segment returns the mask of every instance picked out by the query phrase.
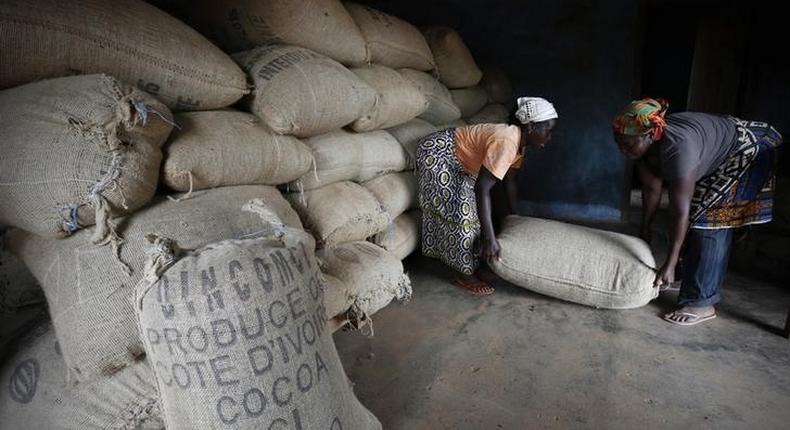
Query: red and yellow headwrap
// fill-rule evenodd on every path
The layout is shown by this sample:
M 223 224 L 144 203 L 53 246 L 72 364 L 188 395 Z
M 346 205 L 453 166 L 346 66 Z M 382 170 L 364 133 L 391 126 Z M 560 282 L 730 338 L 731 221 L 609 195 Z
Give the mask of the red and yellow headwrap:
M 644 99 L 633 101 L 614 118 L 612 125 L 615 132 L 624 135 L 639 135 L 648 133 L 652 133 L 656 140 L 660 139 L 666 127 L 666 123 L 664 119 L 668 106 L 668 102 L 663 99 L 644 98 Z

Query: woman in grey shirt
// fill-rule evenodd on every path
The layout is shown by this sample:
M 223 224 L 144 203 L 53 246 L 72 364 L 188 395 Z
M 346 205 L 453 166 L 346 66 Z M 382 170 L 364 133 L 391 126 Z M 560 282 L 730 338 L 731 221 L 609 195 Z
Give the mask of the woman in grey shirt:
M 641 236 L 649 241 L 651 224 L 659 204 L 662 185 L 668 188 L 670 203 L 669 252 L 666 260 L 657 273 L 654 286 L 667 288 L 674 283 L 675 271 L 682 249 L 683 255 L 682 281 L 678 300 L 680 308 L 664 316 L 665 320 L 678 325 L 693 325 L 716 317 L 714 305 L 720 300 L 720 288 L 726 272 L 733 229 L 752 224 L 764 223 L 771 220 L 776 150 L 783 138 L 774 128 L 765 123 L 741 120 L 731 117 L 689 112 L 665 115 L 667 104 L 664 100 L 642 99 L 631 103 L 614 119 L 613 126 L 615 139 L 621 152 L 636 163 L 636 168 L 643 185 L 643 208 Z

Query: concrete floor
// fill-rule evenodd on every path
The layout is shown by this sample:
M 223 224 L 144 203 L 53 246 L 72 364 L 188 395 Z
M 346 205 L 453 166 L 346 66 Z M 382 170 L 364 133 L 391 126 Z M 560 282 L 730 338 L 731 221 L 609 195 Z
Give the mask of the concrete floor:
M 374 316 L 375 337 L 366 337 L 357 332 L 339 332 L 334 336 L 343 362 L 360 400 L 380 419 L 386 429 L 502 429 L 569 428 L 622 429 L 683 428 L 740 429 L 745 428 L 790 429 L 790 341 L 776 334 L 784 324 L 790 302 L 790 289 L 733 275 L 728 276 L 718 319 L 696 327 L 674 327 L 658 318 L 672 307 L 674 295 L 663 296 L 644 308 L 625 311 L 598 310 L 555 300 L 504 283 L 493 296 L 476 298 L 450 285 L 453 274 L 437 261 L 412 256 L 405 265 L 413 280 L 414 298 L 406 305 L 392 304 Z

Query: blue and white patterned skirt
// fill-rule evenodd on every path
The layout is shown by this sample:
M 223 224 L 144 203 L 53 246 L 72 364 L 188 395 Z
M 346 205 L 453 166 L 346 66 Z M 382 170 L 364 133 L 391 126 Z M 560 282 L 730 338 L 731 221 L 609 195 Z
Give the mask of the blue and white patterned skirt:
M 467 173 L 455 155 L 455 129 L 447 129 L 426 136 L 419 145 L 416 152 L 416 171 L 419 184 L 418 194 L 420 207 L 422 211 L 422 251 L 423 255 L 439 259 L 452 268 L 462 273 L 470 275 L 476 271 L 479 266 L 479 245 L 480 229 L 474 189 L 476 178 Z

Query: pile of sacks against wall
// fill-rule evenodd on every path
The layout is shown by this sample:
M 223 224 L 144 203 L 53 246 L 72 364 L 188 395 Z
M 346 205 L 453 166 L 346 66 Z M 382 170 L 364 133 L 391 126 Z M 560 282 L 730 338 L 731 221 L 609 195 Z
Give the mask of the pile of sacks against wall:
M 418 248 L 420 219 L 412 170 L 414 148 L 422 137 L 473 112 L 482 102 L 476 85 L 480 72 L 455 32 L 421 32 L 406 21 L 365 6 L 330 0 L 314 1 L 309 8 L 292 1 L 251 2 L 245 1 L 200 2 L 190 22 L 198 31 L 141 1 L 121 0 L 110 5 L 94 0 L 77 0 L 66 5 L 49 0 L 30 5 L 14 0 L 0 4 L 0 106 L 1 136 L 7 148 L 0 156 L 0 182 L 13 185 L 0 187 L 0 225 L 11 227 L 1 238 L 27 268 L 16 262 L 1 289 L 5 315 L 15 320 L 3 343 L 41 323 L 3 367 L 4 378 L 17 389 L 0 407 L 17 422 L 50 423 L 59 415 L 57 405 L 85 404 L 61 423 L 76 428 L 102 427 L 118 421 L 143 428 L 162 428 L 160 393 L 151 393 L 156 366 L 151 373 L 145 340 L 140 337 L 130 300 L 134 286 L 143 281 L 151 233 L 172 238 L 181 248 L 198 249 L 229 241 L 260 239 L 261 223 L 277 223 L 284 229 L 307 230 L 319 246 L 317 279 L 325 286 L 324 317 L 349 320 L 358 328 L 394 299 L 407 300 L 412 291 L 400 261 Z M 378 423 L 363 410 L 349 420 L 365 428 L 377 428 Z M 29 382 L 35 373 L 48 395 L 34 398 Z M 327 202 L 340 195 L 354 210 L 340 213 Z M 59 377 L 37 373 L 31 362 L 48 363 Z M 268 26 L 237 27 L 245 16 L 265 21 Z M 95 405 L 101 398 L 118 399 L 118 403 Z M 256 200 L 255 213 L 239 209 Z M 173 426 L 187 425 L 174 411 Z M 52 322 L 39 322 L 43 314 L 50 313 Z M 346 394 L 343 403 L 355 404 Z

